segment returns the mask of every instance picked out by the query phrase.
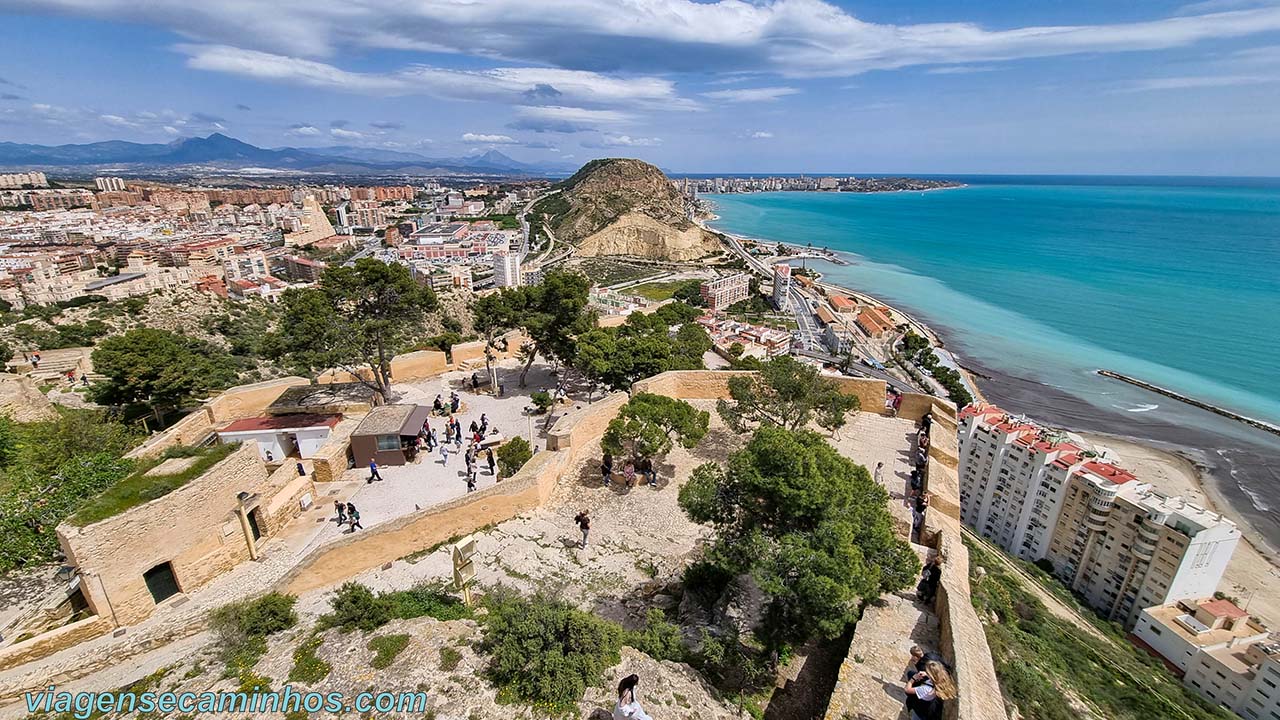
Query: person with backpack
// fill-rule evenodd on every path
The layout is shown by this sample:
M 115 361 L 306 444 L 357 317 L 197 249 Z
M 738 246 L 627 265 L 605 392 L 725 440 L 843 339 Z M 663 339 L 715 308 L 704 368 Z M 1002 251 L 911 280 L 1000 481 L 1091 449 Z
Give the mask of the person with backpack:
M 612 716 L 613 720 L 652 720 L 651 716 L 645 713 L 639 702 L 636 687 L 640 678 L 635 673 L 622 679 L 618 685 L 616 705 Z
M 957 698 L 957 690 L 953 680 L 942 664 L 936 661 L 926 661 L 925 670 L 916 672 L 906 684 L 905 688 L 907 695 L 906 706 L 910 713 L 911 720 L 941 720 L 944 716 L 944 704 Z
M 347 502 L 347 515 L 350 526 L 350 532 L 354 533 L 358 529 L 364 529 L 360 522 L 360 514 L 353 503 Z

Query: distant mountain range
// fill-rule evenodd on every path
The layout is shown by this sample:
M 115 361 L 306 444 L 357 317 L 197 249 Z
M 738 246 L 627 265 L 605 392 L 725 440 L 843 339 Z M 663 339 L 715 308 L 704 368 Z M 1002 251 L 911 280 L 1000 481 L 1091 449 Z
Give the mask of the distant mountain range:
M 431 158 L 417 153 L 350 146 L 302 148 L 261 148 L 215 132 L 207 137 L 182 138 L 166 144 L 150 144 L 116 141 L 51 146 L 0 142 L 0 168 L 59 167 L 85 169 L 109 166 L 125 170 L 204 168 L 227 170 L 250 168 L 276 169 L 292 173 L 373 174 L 436 174 L 447 173 L 524 175 L 563 174 L 573 171 L 577 166 L 521 163 L 494 149 L 479 155 L 459 158 Z

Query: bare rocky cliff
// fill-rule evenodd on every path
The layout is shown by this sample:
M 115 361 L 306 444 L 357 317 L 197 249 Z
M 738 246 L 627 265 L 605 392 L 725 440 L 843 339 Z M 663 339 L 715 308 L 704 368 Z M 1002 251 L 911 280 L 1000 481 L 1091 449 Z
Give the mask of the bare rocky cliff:
M 590 162 L 562 184 L 562 193 L 551 197 L 545 206 L 554 216 L 550 224 L 558 239 L 578 245 L 578 256 L 625 255 L 657 260 L 688 261 L 716 253 L 721 248 L 718 239 L 686 218 L 684 200 L 665 175 L 657 167 L 635 159 L 603 159 Z

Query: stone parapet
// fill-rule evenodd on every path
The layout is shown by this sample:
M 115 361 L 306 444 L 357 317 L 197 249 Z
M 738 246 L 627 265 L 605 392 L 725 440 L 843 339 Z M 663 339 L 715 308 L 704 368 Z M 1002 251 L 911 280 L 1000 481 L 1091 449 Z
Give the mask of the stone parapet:
M 51 655 L 56 652 L 109 632 L 112 628 L 110 621 L 97 615 L 89 617 L 40 634 L 34 637 L 13 644 L 0 651 L 0 670 L 4 670 Z

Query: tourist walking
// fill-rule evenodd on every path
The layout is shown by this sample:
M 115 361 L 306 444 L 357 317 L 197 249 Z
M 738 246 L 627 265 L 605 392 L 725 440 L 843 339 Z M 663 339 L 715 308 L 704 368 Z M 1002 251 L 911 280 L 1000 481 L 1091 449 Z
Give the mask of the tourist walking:
M 582 537 L 580 547 L 584 549 L 587 547 L 590 528 L 590 519 L 587 510 L 582 510 L 573 520 L 578 526 L 581 532 Z
M 955 683 L 943 665 L 936 661 L 926 661 L 924 670 L 915 673 L 905 686 L 907 695 L 906 706 L 910 713 L 911 720 L 941 720 L 944 716 L 944 706 L 945 702 L 955 699 L 957 695 Z
M 488 427 L 488 423 L 487 414 L 482 413 L 479 424 L 479 430 L 482 435 L 487 435 Z
M 467 492 L 469 493 L 475 491 L 476 487 L 476 471 L 474 465 L 468 464 L 466 475 Z
M 469 432 L 474 436 L 479 430 L 479 426 L 477 422 L 473 420 L 469 426 Z
M 644 712 L 638 699 L 637 686 L 639 679 L 638 675 L 632 674 L 622 679 L 618 685 L 617 700 L 613 714 L 613 720 L 652 720 L 651 716 Z
M 335 500 L 334 504 L 337 515 L 337 524 L 340 526 L 346 524 L 346 507 L 341 501 Z
M 878 462 L 874 470 L 873 474 L 873 478 L 877 484 L 883 484 L 883 476 L 884 462 Z
M 448 465 L 450 451 L 447 442 L 444 444 L 440 445 L 441 464 L 444 466 Z
M 382 481 L 383 479 L 380 475 L 376 460 L 371 459 L 369 464 L 370 476 L 367 482 L 371 483 L 375 481 Z
M 347 502 L 347 511 L 348 521 L 350 525 L 350 532 L 354 533 L 356 529 L 364 529 L 360 522 L 360 514 L 353 503 Z
M 495 456 L 491 447 L 486 450 L 486 457 L 489 470 L 491 476 L 496 476 L 496 465 Z
M 601 465 L 602 484 L 608 486 L 610 483 L 613 470 L 613 459 L 610 453 L 605 453 L 602 458 Z

